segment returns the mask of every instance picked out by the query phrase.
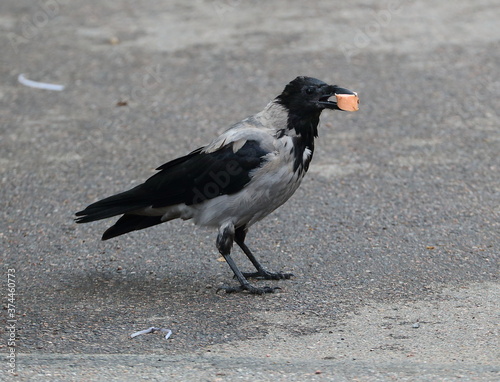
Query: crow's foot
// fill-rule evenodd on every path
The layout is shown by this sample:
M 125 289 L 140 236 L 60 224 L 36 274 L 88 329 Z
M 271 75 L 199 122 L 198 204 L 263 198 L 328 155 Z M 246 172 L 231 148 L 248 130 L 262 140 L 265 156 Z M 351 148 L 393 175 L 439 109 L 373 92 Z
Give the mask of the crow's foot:
M 251 278 L 265 280 L 274 280 L 289 279 L 293 276 L 295 276 L 291 273 L 271 272 L 270 272 L 266 270 L 259 270 L 261 271 L 247 273 L 243 273 L 244 278 Z

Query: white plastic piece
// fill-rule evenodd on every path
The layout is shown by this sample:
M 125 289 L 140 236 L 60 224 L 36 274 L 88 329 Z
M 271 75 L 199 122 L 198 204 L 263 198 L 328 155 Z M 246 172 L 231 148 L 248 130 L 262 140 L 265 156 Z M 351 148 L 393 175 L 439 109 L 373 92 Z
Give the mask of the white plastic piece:
M 60 91 L 64 90 L 65 86 L 64 85 L 60 85 L 41 82 L 33 81 L 26 78 L 24 74 L 19 74 L 18 79 L 19 82 L 25 86 L 40 89 L 56 91 Z
M 165 333 L 166 333 L 165 338 L 166 339 L 167 339 L 172 335 L 172 331 L 169 329 L 160 328 L 150 327 L 150 328 L 136 332 L 130 335 L 131 338 L 133 338 L 140 335 L 145 334 L 154 333 L 152 332 L 159 331 Z

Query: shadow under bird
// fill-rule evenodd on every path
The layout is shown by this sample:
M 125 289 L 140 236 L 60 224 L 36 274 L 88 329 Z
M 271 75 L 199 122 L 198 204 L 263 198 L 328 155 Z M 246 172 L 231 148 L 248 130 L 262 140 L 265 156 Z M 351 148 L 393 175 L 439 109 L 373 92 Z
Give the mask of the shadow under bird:
M 324 109 L 357 111 L 359 101 L 356 93 L 334 85 L 329 85 L 315 78 L 300 76 L 290 82 L 281 93 L 260 112 L 237 123 L 207 145 L 157 168 L 158 172 L 143 183 L 131 189 L 96 202 L 76 214 L 76 223 L 85 223 L 121 215 L 117 222 L 103 233 L 102 240 L 110 239 L 129 232 L 146 228 L 179 218 L 185 220 L 192 219 L 196 225 L 218 227 L 216 246 L 232 270 L 240 285 L 233 287 L 220 287 L 227 292 L 247 291 L 254 294 L 271 293 L 280 288 L 258 287 L 249 283 L 247 278 L 275 280 L 290 278 L 293 274 L 267 271 L 259 262 L 244 242 L 250 226 L 262 219 L 287 201 L 299 186 L 309 166 L 314 150 L 314 140 L 318 135 L 319 117 Z M 234 241 L 241 248 L 255 268 L 257 272 L 245 273 L 240 271 L 230 254 Z

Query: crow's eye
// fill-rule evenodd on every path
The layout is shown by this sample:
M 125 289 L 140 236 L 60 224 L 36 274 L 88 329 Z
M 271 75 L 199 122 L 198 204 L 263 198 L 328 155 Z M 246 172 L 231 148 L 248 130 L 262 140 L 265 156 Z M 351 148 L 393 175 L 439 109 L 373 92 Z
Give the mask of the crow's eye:
M 306 94 L 310 95 L 314 93 L 315 91 L 316 90 L 312 87 L 310 87 L 306 89 Z

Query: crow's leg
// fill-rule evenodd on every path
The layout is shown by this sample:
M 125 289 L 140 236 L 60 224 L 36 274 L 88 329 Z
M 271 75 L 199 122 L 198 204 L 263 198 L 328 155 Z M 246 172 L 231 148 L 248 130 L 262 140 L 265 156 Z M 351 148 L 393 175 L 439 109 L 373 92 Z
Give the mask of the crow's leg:
M 230 254 L 231 248 L 233 244 L 235 233 L 234 225 L 231 223 L 227 223 L 219 228 L 219 232 L 216 243 L 218 249 L 232 270 L 235 276 L 240 283 L 240 287 L 220 287 L 219 290 L 223 290 L 227 293 L 240 292 L 245 290 L 252 294 L 258 294 L 271 293 L 280 288 L 263 287 L 259 288 L 254 286 L 249 283 L 242 272 L 238 268 Z
M 249 273 L 242 273 L 243 276 L 249 278 L 253 278 L 271 280 L 289 279 L 294 275 L 290 273 L 272 272 L 266 270 L 255 257 L 250 250 L 245 244 L 244 242 L 247 232 L 247 230 L 243 227 L 238 227 L 235 232 L 234 239 L 238 245 L 243 251 L 252 263 L 257 270 L 257 272 Z

